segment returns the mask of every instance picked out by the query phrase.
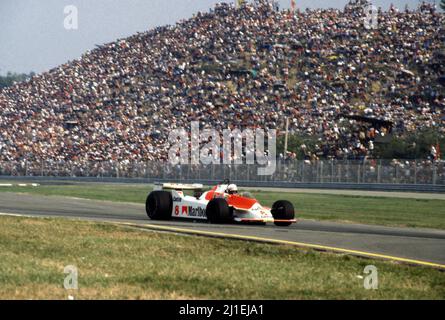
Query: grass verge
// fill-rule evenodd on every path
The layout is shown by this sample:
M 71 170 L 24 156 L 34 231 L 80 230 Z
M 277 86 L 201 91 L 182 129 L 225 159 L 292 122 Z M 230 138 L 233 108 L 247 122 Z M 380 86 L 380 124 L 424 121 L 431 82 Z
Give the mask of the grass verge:
M 294 203 L 299 218 L 308 219 L 359 223 L 392 226 L 427 228 L 445 229 L 445 212 L 444 207 L 445 201 L 439 200 L 395 198 L 320 194 L 266 192 L 258 191 L 252 192 L 263 205 L 271 206 L 275 200 L 285 199 Z M 43 195 L 54 195 L 75 197 L 100 200 L 106 200 L 124 202 L 144 203 L 147 195 L 151 191 L 151 187 L 146 185 L 108 184 L 74 184 L 57 186 L 45 185 L 37 187 L 9 187 L 0 188 L 0 192 L 20 192 Z
M 274 245 L 252 243 L 232 240 L 214 239 L 142 231 L 118 226 L 60 219 L 35 219 L 0 216 L 0 299 L 66 299 L 70 294 L 77 299 L 445 299 L 445 272 L 423 267 L 413 267 L 386 261 L 377 261 L 361 258 Z M 378 268 L 379 290 L 365 290 L 363 286 L 364 267 L 373 264 Z M 79 290 L 63 289 L 64 269 L 68 265 L 76 265 L 79 273 Z

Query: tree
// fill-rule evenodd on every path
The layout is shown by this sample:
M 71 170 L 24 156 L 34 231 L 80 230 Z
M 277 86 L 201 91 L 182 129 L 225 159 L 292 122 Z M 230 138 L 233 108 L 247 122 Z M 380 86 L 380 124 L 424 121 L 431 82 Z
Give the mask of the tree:
M 21 82 L 26 80 L 29 79 L 35 75 L 34 71 L 29 74 L 20 74 L 8 72 L 5 76 L 0 76 L 0 89 L 2 89 L 11 86 L 16 82 Z
M 441 0 L 440 6 L 444 11 L 445 9 L 445 0 Z
M 426 159 L 430 155 L 431 147 L 438 145 L 441 152 L 440 158 L 443 158 L 443 151 L 445 147 L 445 137 L 434 129 L 420 129 L 414 133 L 408 134 L 400 137 L 394 136 L 389 143 L 383 144 L 376 144 L 374 155 L 376 158 L 383 159 Z

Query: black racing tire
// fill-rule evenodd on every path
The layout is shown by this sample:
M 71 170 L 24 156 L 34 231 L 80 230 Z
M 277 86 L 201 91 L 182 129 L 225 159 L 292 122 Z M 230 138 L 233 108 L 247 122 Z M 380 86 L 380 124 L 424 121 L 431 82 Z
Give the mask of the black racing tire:
M 210 200 L 206 208 L 206 214 L 207 218 L 210 223 L 218 223 L 222 224 L 231 222 L 232 220 L 232 216 L 231 211 L 226 200 L 222 198 L 215 198 L 211 200 Z
M 289 201 L 283 200 L 279 200 L 281 201 L 278 201 L 273 204 L 271 212 L 275 220 L 291 220 L 295 218 L 295 213 L 293 205 Z M 291 222 L 275 222 L 273 223 L 277 226 L 289 226 L 293 223 Z
M 152 191 L 148 196 L 146 200 L 146 212 L 149 218 L 153 220 L 167 220 L 171 219 L 172 215 L 173 204 L 172 197 L 171 193 L 166 191 Z

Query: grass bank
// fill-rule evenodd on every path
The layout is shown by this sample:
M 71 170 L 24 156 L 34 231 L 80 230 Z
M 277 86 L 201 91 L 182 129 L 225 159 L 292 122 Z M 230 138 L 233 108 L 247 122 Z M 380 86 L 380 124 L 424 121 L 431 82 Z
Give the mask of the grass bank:
M 434 269 L 401 265 L 395 263 L 287 247 L 230 240 L 212 239 L 142 231 L 114 225 L 56 219 L 38 219 L 7 217 L 0 217 L 0 299 L 66 299 L 70 294 L 77 299 L 445 299 L 445 272 Z M 379 290 L 365 290 L 363 286 L 364 267 L 372 264 L 378 268 Z M 66 276 L 63 272 L 66 265 L 76 265 L 79 273 L 79 290 L 64 290 L 63 285 Z

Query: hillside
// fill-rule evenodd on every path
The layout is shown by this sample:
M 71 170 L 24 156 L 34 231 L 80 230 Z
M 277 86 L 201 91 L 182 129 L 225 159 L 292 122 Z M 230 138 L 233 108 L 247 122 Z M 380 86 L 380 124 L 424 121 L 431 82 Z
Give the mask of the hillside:
M 324 157 L 337 158 L 371 156 L 376 136 L 392 132 L 400 135 L 427 127 L 445 133 L 444 121 L 445 93 L 443 78 L 445 66 L 444 29 L 445 16 L 428 6 L 405 12 L 390 10 L 379 14 L 378 29 L 365 29 L 363 22 L 363 13 L 359 6 L 351 4 L 343 10 L 311 10 L 290 15 L 288 11 L 276 12 L 262 0 L 256 6 L 248 5 L 238 9 L 226 4 L 219 5 L 207 13 L 198 13 L 191 19 L 106 44 L 84 54 L 81 58 L 34 77 L 30 80 L 0 91 L 0 161 L 37 161 L 41 159 L 64 162 L 166 160 L 169 145 L 165 142 L 170 130 L 179 127 L 189 128 L 191 120 L 200 120 L 202 125 L 222 130 L 230 125 L 240 128 L 256 126 L 283 129 L 285 116 L 291 119 L 291 132 L 317 137 Z M 370 124 L 350 115 L 387 121 L 390 125 Z

